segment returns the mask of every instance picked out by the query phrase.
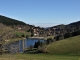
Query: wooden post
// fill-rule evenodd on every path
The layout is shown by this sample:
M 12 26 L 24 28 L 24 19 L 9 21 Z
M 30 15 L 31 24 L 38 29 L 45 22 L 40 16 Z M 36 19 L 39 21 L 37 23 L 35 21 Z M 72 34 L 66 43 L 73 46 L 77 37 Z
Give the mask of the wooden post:
M 23 52 L 24 50 L 24 38 L 22 42 L 23 48 Z
M 18 45 L 19 49 L 18 52 L 20 52 L 20 40 Z

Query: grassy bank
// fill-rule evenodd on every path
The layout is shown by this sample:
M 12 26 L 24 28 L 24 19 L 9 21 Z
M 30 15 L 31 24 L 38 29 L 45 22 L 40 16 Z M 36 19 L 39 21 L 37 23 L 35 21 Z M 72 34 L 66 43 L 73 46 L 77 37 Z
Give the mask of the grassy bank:
M 51 43 L 53 44 L 48 45 L 47 50 L 49 53 L 54 54 L 80 54 L 80 35 L 78 36 L 77 36 L 69 38 L 55 42 Z
M 6 55 L 2 55 L 0 56 L 0 60 L 80 60 L 80 56 L 71 56 L 69 55 L 70 56 L 64 55 L 55 55 L 43 54 L 19 54 L 13 55 L 9 54 L 11 55 L 8 54 Z

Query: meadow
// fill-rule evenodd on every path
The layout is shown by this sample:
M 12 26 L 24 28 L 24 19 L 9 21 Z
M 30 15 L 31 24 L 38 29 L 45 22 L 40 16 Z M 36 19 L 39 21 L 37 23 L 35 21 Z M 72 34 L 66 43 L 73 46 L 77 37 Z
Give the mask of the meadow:
M 80 35 L 78 36 L 72 37 L 58 41 L 52 43 L 48 45 L 47 49 L 47 53 L 48 52 L 52 54 L 73 54 L 80 55 Z
M 70 55 L 56 55 L 44 54 L 12 54 L 14 55 L 10 54 L 4 54 L 0 56 L 0 60 L 80 60 L 80 56 Z

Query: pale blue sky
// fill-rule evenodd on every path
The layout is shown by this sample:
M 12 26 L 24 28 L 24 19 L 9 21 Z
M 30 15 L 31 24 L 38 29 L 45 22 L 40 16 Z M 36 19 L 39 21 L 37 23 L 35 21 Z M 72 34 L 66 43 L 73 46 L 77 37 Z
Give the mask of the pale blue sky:
M 68 24 L 72 22 L 75 22 L 80 20 L 80 0 L 0 0 L 0 15 L 2 15 L 16 19 L 27 23 L 29 24 L 33 24 L 37 26 L 39 26 L 37 25 L 45 27 L 52 26 L 60 24 Z

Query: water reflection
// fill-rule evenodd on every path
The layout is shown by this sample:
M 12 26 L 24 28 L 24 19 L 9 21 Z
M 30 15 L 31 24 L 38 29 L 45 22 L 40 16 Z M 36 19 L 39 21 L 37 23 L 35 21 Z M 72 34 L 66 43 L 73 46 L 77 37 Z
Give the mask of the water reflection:
M 38 39 L 28 38 L 30 39 L 20 40 L 16 42 L 10 43 L 4 47 L 9 50 L 10 53 L 14 53 L 23 52 L 25 51 L 23 50 L 31 46 L 34 46 L 35 42 L 39 42 L 37 41 L 40 40 L 40 42 L 44 42 L 44 40 L 42 39 Z

